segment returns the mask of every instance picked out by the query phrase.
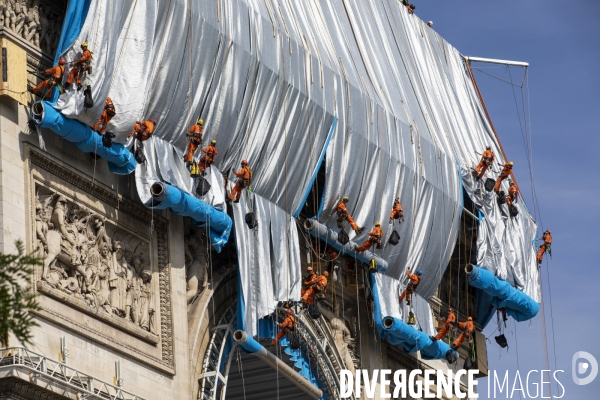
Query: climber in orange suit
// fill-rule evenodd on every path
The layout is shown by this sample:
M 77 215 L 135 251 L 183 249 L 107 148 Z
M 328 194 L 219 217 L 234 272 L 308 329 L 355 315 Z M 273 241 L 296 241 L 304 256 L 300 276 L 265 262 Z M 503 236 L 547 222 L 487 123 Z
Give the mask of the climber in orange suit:
M 475 329 L 473 321 L 471 316 L 469 316 L 467 322 L 459 322 L 458 327 L 463 330 L 457 339 L 453 343 L 451 347 L 455 351 L 461 347 L 464 341 L 470 338 L 473 333 Z
M 104 134 L 107 128 L 109 121 L 115 116 L 116 112 L 114 105 L 109 96 L 106 99 L 104 108 L 100 118 L 93 126 L 92 129 L 102 135 Z
M 504 165 L 502 170 L 498 178 L 494 187 L 494 191 L 497 192 L 500 190 L 500 186 L 503 180 L 510 176 L 514 164 L 512 161 L 505 164 Z
M 57 65 L 51 68 L 44 70 L 45 74 L 49 75 L 48 79 L 41 82 L 35 87 L 29 90 L 33 93 L 37 95 L 44 99 L 48 98 L 51 94 L 52 90 L 55 86 L 59 86 L 62 82 L 63 76 L 65 71 L 65 67 L 66 61 L 63 57 L 60 57 Z
M 141 142 L 148 140 L 152 135 L 155 129 L 156 124 L 156 120 L 149 120 L 145 121 L 136 121 L 132 130 L 129 135 L 130 138 L 133 135 L 135 139 L 139 140 Z
M 395 219 L 402 220 L 402 222 L 404 222 L 404 218 L 402 205 L 399 201 L 399 197 L 396 197 L 394 201 L 393 207 L 389 218 L 390 219 L 390 223 L 393 223 Z
M 320 294 L 324 295 L 326 293 L 326 289 L 328 284 L 328 280 L 327 278 L 329 274 L 326 270 L 322 275 L 320 275 L 316 278 L 316 282 L 310 286 L 310 288 L 306 291 L 302 297 L 303 302 L 307 304 L 313 304 L 315 297 Z
M 509 207 L 514 203 L 512 202 L 516 202 L 518 193 L 518 189 L 514 182 L 510 181 L 510 185 L 508 190 L 509 194 L 506 198 Z
M 420 282 L 420 278 L 422 275 L 422 271 L 418 270 L 413 274 L 407 269 L 407 277 L 410 281 L 405 289 L 399 297 L 399 301 L 401 304 L 405 297 L 408 306 L 411 302 L 411 296 L 416 290 Z
M 357 235 L 362 232 L 363 228 L 358 226 L 355 222 L 351 215 L 347 212 L 346 204 L 349 200 L 348 196 L 344 196 L 341 201 L 336 207 L 336 211 L 338 219 L 337 220 L 337 224 L 339 228 L 343 228 L 344 224 L 344 221 L 348 221 L 348 222 Z
M 552 239 L 551 232 L 550 230 L 546 230 L 543 234 L 542 240 L 545 242 L 540 246 L 540 247 L 536 257 L 538 262 L 538 267 L 540 267 L 542 263 L 543 258 L 543 254 L 547 251 L 551 256 L 551 249 Z
M 198 147 L 202 144 L 203 126 L 204 121 L 202 119 L 198 119 L 196 124 L 193 125 L 189 128 L 187 136 L 188 141 L 186 154 L 184 156 L 184 162 L 189 163 L 193 163 L 193 156 Z
M 83 73 L 90 70 L 92 59 L 92 53 L 88 49 L 88 45 L 86 41 L 81 44 L 82 53 L 81 57 L 76 61 L 71 64 L 74 64 L 69 73 L 65 84 L 65 88 L 69 89 L 72 84 L 74 79 L 79 91 L 81 88 L 81 81 L 83 77 Z
M 211 166 L 214 161 L 214 159 L 218 153 L 216 148 L 217 140 L 213 139 L 208 147 L 202 148 L 202 151 L 204 154 L 198 165 L 200 173 L 204 174 L 204 171 Z
M 305 292 L 313 285 L 317 282 L 317 277 L 318 277 L 311 266 L 307 266 L 307 273 L 302 279 L 302 283 L 301 296 L 304 296 Z
M 376 243 L 379 250 L 381 247 L 381 239 L 384 235 L 384 231 L 381 228 L 380 222 L 376 222 L 373 231 L 368 233 L 369 237 L 361 246 L 356 246 L 355 251 L 359 252 L 363 252 L 371 248 Z
M 282 323 L 278 324 L 281 329 L 277 334 L 275 339 L 272 340 L 272 346 L 276 346 L 279 341 L 280 340 L 291 331 L 295 330 L 296 322 L 295 318 L 291 309 L 286 309 L 286 313 L 287 315 L 285 319 Z
M 252 179 L 252 172 L 248 165 L 248 160 L 242 160 L 241 165 L 242 167 L 240 171 L 234 173 L 238 179 L 233 189 L 229 195 L 229 199 L 234 201 L 234 203 L 238 203 L 240 199 L 242 190 L 250 186 Z
M 440 340 L 442 339 L 453 329 L 456 322 L 456 316 L 452 308 L 448 308 L 447 313 L 447 317 L 442 320 L 443 325 L 436 335 L 431 339 Z
M 495 156 L 492 151 L 490 146 L 487 146 L 486 149 L 482 155 L 481 159 L 478 165 L 476 166 L 475 171 L 477 175 L 477 179 L 481 179 L 489 167 L 492 166 Z

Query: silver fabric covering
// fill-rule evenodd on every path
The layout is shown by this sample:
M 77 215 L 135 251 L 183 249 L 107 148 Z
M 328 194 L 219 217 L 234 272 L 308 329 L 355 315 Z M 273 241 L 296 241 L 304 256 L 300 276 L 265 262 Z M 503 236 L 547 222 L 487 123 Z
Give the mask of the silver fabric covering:
M 251 277 L 269 278 L 276 266 L 289 266 L 290 282 L 299 276 L 299 259 L 288 253 L 287 263 L 267 257 L 280 237 L 268 232 L 287 229 L 289 239 L 294 237 L 289 216 L 299 208 L 311 181 L 335 116 L 339 119 L 326 153 L 324 209 L 318 220 L 336 231 L 335 218 L 328 213 L 342 195 L 350 196 L 349 211 L 366 232 L 350 239 L 361 244 L 376 221 L 381 221 L 388 241 L 392 228 L 387 222 L 394 197 L 399 196 L 407 220 L 399 226 L 400 243 L 375 252 L 389 263 L 387 278 L 402 279 L 407 268 L 424 270 L 418 294 L 428 300 L 438 286 L 456 242 L 462 206 L 462 184 L 472 198 L 478 197 L 468 169 L 476 165 L 485 146 L 490 145 L 502 163 L 499 146 L 465 68 L 461 55 L 415 15 L 409 15 L 400 2 L 392 0 L 350 1 L 233 0 L 229 1 L 119 1 L 93 0 L 80 36 L 65 55 L 68 61 L 74 60 L 81 41 L 87 41 L 94 56 L 94 72 L 89 79 L 96 106 L 84 113 L 74 89 L 62 96 L 57 106 L 65 114 L 92 125 L 100 115 L 106 95 L 111 97 L 118 113 L 108 127 L 124 143 L 135 120 L 155 118 L 158 122 L 153 147 L 146 145 L 149 163 L 135 170 L 141 199 L 147 182 L 157 176 L 186 191 L 194 189 L 181 160 L 186 144 L 186 130 L 200 115 L 205 121 L 204 144 L 216 137 L 219 151 L 214 165 L 230 179 L 243 158 L 250 160 L 259 226 L 256 237 L 237 237 L 250 328 L 260 314 L 269 312 L 278 298 L 299 296 L 300 286 L 276 287 L 280 279 L 271 278 L 272 288 L 250 296 Z M 490 197 L 478 203 L 486 217 L 480 230 L 480 263 L 539 300 L 533 241 L 536 225 L 519 201 L 520 216 L 510 221 Z M 236 232 L 249 234 L 241 219 L 243 203 L 235 207 Z M 213 190 L 219 191 L 209 203 L 222 207 L 223 190 L 215 174 Z
M 253 336 L 257 334 L 258 320 L 274 311 L 278 301 L 290 300 L 295 301 L 300 301 L 301 279 L 299 239 L 295 219 L 273 204 L 257 195 L 244 195 L 234 207 L 235 234 L 245 310 L 245 321 L 246 331 Z M 245 223 L 245 216 L 251 209 L 259 222 L 258 227 L 251 231 Z

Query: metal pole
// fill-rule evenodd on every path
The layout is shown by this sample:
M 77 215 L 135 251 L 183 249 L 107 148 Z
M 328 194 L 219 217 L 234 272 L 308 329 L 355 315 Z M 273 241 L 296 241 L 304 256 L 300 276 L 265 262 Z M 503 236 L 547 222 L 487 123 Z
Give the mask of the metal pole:
M 526 62 L 514 61 L 495 59 L 484 58 L 478 57 L 464 56 L 465 60 L 469 61 L 470 62 L 477 62 L 497 64 L 505 65 L 509 65 L 523 67 L 528 67 L 529 65 L 530 64 Z
M 320 399 L 323 395 L 323 391 L 312 384 L 305 378 L 296 371 L 263 347 L 263 346 L 256 341 L 245 332 L 241 330 L 236 330 L 233 335 L 234 340 L 243 348 L 247 351 L 258 357 L 274 369 L 287 378 L 299 388 L 314 399 Z

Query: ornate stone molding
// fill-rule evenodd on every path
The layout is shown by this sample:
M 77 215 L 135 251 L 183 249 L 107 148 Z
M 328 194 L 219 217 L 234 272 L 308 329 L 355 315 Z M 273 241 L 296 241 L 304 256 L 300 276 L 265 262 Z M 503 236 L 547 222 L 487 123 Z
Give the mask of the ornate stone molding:
M 23 400 L 62 400 L 70 398 L 68 397 L 64 397 L 56 394 L 50 391 L 30 383 L 14 377 L 7 377 L 9 378 L 0 379 L 0 398 L 4 398 L 6 395 L 8 399 Z
M 69 292 L 70 287 L 65 287 L 65 278 L 59 286 L 60 276 L 55 270 L 56 279 L 38 282 L 37 290 L 69 307 L 73 307 L 104 323 L 154 346 L 159 353 L 154 355 L 125 344 L 112 335 L 107 335 L 92 327 L 68 317 L 68 312 L 60 312 L 58 303 L 49 303 L 50 308 L 46 308 L 39 314 L 66 327 L 77 326 L 79 332 L 104 344 L 156 366 L 164 365 L 171 374 L 174 370 L 174 358 L 171 299 L 171 272 L 168 237 L 169 225 L 166 219 L 158 215 L 154 215 L 138 203 L 117 193 L 104 185 L 64 165 L 53 157 L 27 145 L 26 150 L 29 160 L 32 217 L 31 229 L 33 241 L 41 236 L 35 224 L 41 224 L 47 231 L 49 223 L 60 224 L 57 219 L 51 221 L 38 213 L 43 206 L 37 196 L 38 191 L 54 192 L 52 196 L 45 192 L 48 202 L 45 206 L 51 209 L 55 207 L 59 197 L 63 197 L 68 210 L 71 196 L 64 195 L 61 189 L 62 182 L 68 184 L 74 194 L 83 192 L 85 198 L 100 202 L 97 208 L 81 207 L 92 211 L 80 218 L 93 219 L 99 228 L 91 231 L 99 236 L 90 235 L 92 243 L 99 241 L 101 228 L 108 233 L 106 240 L 114 246 L 116 233 L 124 230 L 134 243 L 128 246 L 125 238 L 123 245 L 124 254 L 134 252 L 132 246 L 145 240 L 152 252 L 139 256 L 154 261 L 144 264 L 150 270 L 157 272 L 158 288 L 155 299 L 149 302 L 160 310 L 155 326 L 156 336 L 147 324 L 138 326 L 129 318 L 129 310 L 124 316 L 117 305 L 107 302 L 95 303 L 89 291 L 87 297 L 82 290 L 77 291 L 77 286 L 85 286 L 86 282 L 81 273 L 68 272 L 70 276 L 76 275 L 78 279 L 69 278 L 76 292 Z M 62 258 L 60 266 L 67 266 L 75 270 L 86 261 L 70 263 L 64 248 L 69 247 L 64 234 L 61 246 Z M 115 209 L 111 214 L 120 216 L 118 222 L 103 214 L 101 209 Z M 136 230 L 121 225 L 123 221 L 129 221 L 137 226 Z M 152 236 L 148 239 L 138 239 L 145 235 L 138 232 L 150 232 L 153 227 Z M 131 265 L 131 254 L 129 260 L 125 255 L 121 258 Z M 70 223 L 74 226 L 79 222 L 71 217 Z M 117 254 L 115 248 L 110 247 L 110 254 Z M 148 286 L 151 279 L 145 278 Z M 99 222 L 102 218 L 106 223 Z M 99 258 L 96 250 L 95 257 Z M 81 260 L 87 259 L 82 255 Z M 54 181 L 58 186 L 54 188 Z M 51 229 L 56 230 L 51 224 Z

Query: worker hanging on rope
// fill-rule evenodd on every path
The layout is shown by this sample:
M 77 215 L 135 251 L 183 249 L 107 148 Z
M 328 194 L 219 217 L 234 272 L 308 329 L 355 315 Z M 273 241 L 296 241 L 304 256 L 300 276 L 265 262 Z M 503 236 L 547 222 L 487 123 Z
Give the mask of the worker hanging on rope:
M 431 339 L 435 341 L 443 339 L 447 334 L 453 330 L 456 324 L 456 316 L 454 312 L 453 308 L 449 307 L 447 311 L 447 316 L 442 321 L 443 325 L 442 327 L 435 336 L 431 336 Z
M 143 142 L 151 138 L 156 126 L 156 122 L 153 118 L 152 120 L 140 121 L 136 121 L 132 130 L 129 135 L 129 137 L 133 136 L 134 139 L 130 150 L 134 155 L 135 158 L 138 163 L 144 163 L 146 160 L 145 156 L 143 152 Z
M 249 188 L 252 180 L 252 172 L 249 166 L 247 160 L 242 160 L 241 163 L 242 168 L 239 172 L 234 172 L 237 178 L 238 178 L 236 182 L 234 187 L 229 195 L 229 200 L 233 200 L 234 203 L 239 203 L 241 193 L 244 188 Z
M 381 244 L 381 239 L 384 235 L 384 231 L 381 228 L 380 222 L 376 222 L 373 231 L 368 233 L 369 237 L 361 246 L 355 246 L 355 251 L 359 252 L 363 252 L 371 248 L 375 243 L 377 249 L 381 249 L 382 245 Z
M 396 197 L 394 201 L 393 207 L 391 212 L 390 213 L 390 223 L 393 223 L 395 219 L 399 220 L 402 220 L 403 223 L 404 221 L 403 209 L 398 197 Z
M 503 168 L 499 176 L 496 181 L 496 183 L 494 187 L 494 190 L 497 194 L 500 189 L 500 186 L 503 180 L 509 177 L 511 173 L 514 164 L 512 161 L 503 165 Z
M 399 297 L 399 301 L 401 304 L 406 297 L 406 304 L 409 305 L 411 304 L 411 296 L 416 290 L 420 282 L 422 274 L 422 270 L 417 270 L 414 274 L 407 270 L 407 279 L 410 280 L 406 288 Z
M 462 331 L 458 338 L 454 341 L 451 347 L 455 351 L 461 347 L 464 341 L 470 339 L 475 329 L 473 321 L 471 316 L 469 316 L 467 322 L 458 322 L 458 326 Z
M 481 159 L 479 163 L 475 169 L 475 174 L 477 175 L 477 179 L 481 179 L 489 167 L 490 168 L 493 164 L 495 156 L 492 151 L 490 146 L 487 146 L 486 149 L 482 155 Z
M 518 193 L 518 189 L 514 182 L 510 180 L 509 185 L 510 185 L 508 190 L 509 194 L 506 198 L 508 206 L 511 207 L 514 202 L 516 202 Z
M 62 57 L 60 57 L 57 65 L 44 71 L 48 78 L 39 83 L 36 87 L 29 89 L 31 93 L 32 93 L 42 98 L 42 100 L 49 98 L 54 87 L 59 87 L 62 83 L 63 77 L 65 72 L 65 68 L 66 60 Z
M 210 145 L 201 149 L 204 154 L 198 165 L 199 167 L 199 172 L 204 175 L 204 171 L 211 166 L 214 161 L 214 159 L 218 153 L 216 146 L 217 142 L 214 138 L 210 143 Z
M 82 53 L 81 57 L 77 60 L 69 64 L 74 64 L 69 73 L 64 87 L 68 90 L 72 86 L 74 79 L 77 86 L 77 90 L 81 90 L 82 86 L 81 82 L 83 78 L 83 74 L 86 72 L 91 75 L 92 52 L 88 50 L 88 45 L 86 41 L 81 44 Z
M 303 302 L 307 304 L 313 304 L 314 299 L 317 295 L 321 296 L 325 295 L 328 282 L 328 278 L 330 272 L 326 271 L 321 275 L 316 278 L 316 282 L 310 286 L 308 290 L 306 291 L 302 297 Z
M 339 228 L 344 228 L 344 221 L 348 222 L 357 235 L 361 233 L 364 229 L 363 227 L 359 227 L 356 223 L 352 217 L 348 212 L 346 207 L 346 203 L 348 203 L 349 199 L 347 196 L 344 196 L 337 206 L 335 211 L 336 211 L 338 219 L 337 220 L 337 224 Z
M 280 330 L 277 334 L 275 339 L 273 339 L 271 345 L 276 346 L 279 341 L 290 332 L 294 331 L 296 328 L 296 320 L 291 309 L 285 309 L 286 317 L 283 322 L 278 324 L 280 328 Z
M 550 230 L 546 230 L 543 234 L 542 239 L 544 242 L 540 247 L 536 257 L 538 263 L 538 267 L 541 267 L 544 253 L 548 252 L 550 256 L 552 256 L 551 249 L 552 239 L 551 232 Z
M 193 156 L 197 149 L 202 143 L 203 127 L 204 120 L 198 118 L 197 122 L 188 129 L 187 139 L 188 141 L 187 146 L 186 153 L 183 158 L 184 162 L 189 165 L 189 164 L 193 163 Z
M 311 266 L 307 266 L 307 273 L 302 279 L 302 283 L 301 296 L 305 296 L 304 295 L 309 288 L 317 282 L 317 274 L 316 274 Z
M 104 134 L 110 121 L 116 114 L 115 106 L 110 98 L 111 97 L 107 97 L 105 103 L 103 111 L 100 117 L 96 123 L 92 127 L 92 129 L 102 135 Z
M 407 9 L 410 14 L 413 14 L 415 9 L 416 8 L 414 4 L 410 4 L 408 0 L 402 0 L 402 3 Z

